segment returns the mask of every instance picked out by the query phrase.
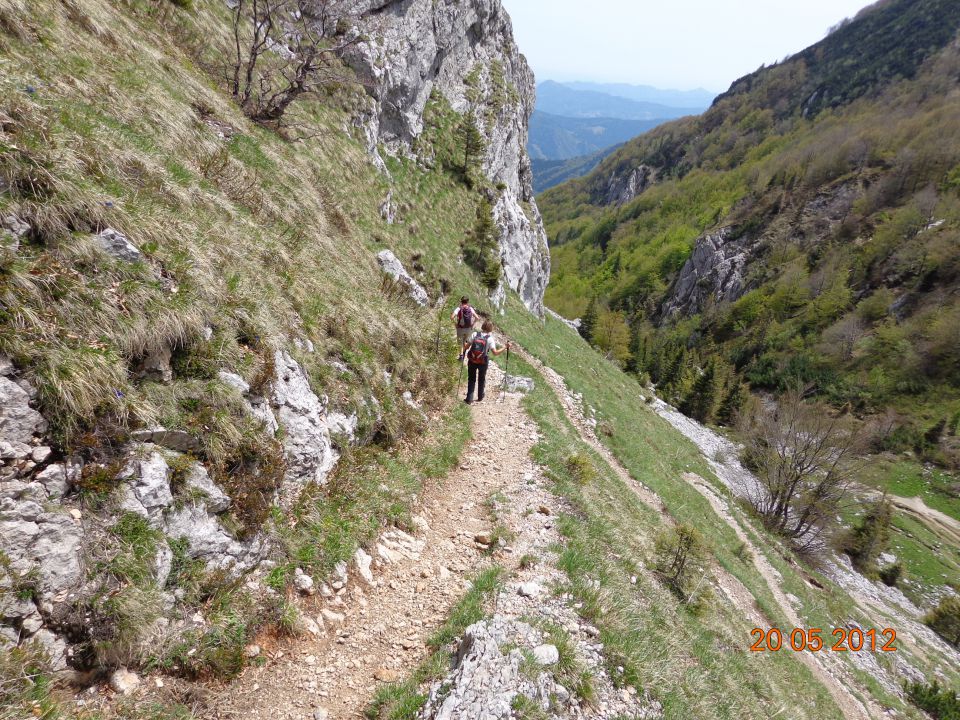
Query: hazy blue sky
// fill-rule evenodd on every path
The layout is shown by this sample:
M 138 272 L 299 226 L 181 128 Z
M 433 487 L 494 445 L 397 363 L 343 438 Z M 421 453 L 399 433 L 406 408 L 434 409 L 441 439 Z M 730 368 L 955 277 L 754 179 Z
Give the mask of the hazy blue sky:
M 796 52 L 823 38 L 828 28 L 869 4 L 872 0 L 503 0 L 513 19 L 517 41 L 540 80 L 589 80 L 648 84 L 664 88 L 725 90 L 732 81 L 758 68 Z

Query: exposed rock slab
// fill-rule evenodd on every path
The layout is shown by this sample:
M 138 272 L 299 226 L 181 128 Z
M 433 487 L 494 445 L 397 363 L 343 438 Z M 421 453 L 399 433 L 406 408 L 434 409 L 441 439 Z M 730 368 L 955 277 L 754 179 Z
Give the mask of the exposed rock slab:
M 744 293 L 744 271 L 749 259 L 749 242 L 743 238 L 735 238 L 733 228 L 723 228 L 716 232 L 705 235 L 698 239 L 691 256 L 683 266 L 669 295 L 662 305 L 661 316 L 665 320 L 697 314 L 703 310 L 710 298 L 717 302 L 733 302 Z
M 0 375 L 0 443 L 4 442 L 19 445 L 28 445 L 35 435 L 43 433 L 47 427 L 47 423 L 40 414 L 30 406 L 31 396 L 22 386 L 9 377 Z M 33 450 L 29 450 L 21 456 L 25 457 Z
M 429 303 L 429 297 L 426 291 L 406 270 L 402 264 L 392 251 L 386 249 L 378 252 L 377 259 L 383 272 L 407 287 L 409 296 L 422 308 Z
M 62 595 L 78 585 L 82 577 L 82 569 L 80 553 L 82 538 L 82 528 L 69 514 L 45 511 L 38 505 L 30 501 L 17 503 L 7 498 L 0 502 L 0 548 L 9 559 L 11 570 L 19 576 L 36 573 L 38 593 L 41 599 L 52 599 Z
M 518 294 L 528 308 L 539 316 L 543 315 L 543 298 L 550 271 L 550 261 L 547 239 L 538 210 L 534 204 L 527 205 L 531 216 L 527 215 L 516 196 L 510 190 L 503 192 L 493 209 L 493 219 L 499 231 L 500 254 L 503 267 L 503 274 L 506 284 Z
M 641 163 L 626 174 L 612 173 L 609 179 L 603 201 L 607 205 L 622 205 L 631 201 L 644 192 L 656 179 L 656 170 Z
M 312 482 L 323 483 L 339 457 L 332 444 L 325 403 L 312 391 L 306 372 L 286 351 L 276 351 L 275 356 L 276 377 L 271 384 L 271 405 L 277 420 L 285 431 L 283 443 L 287 462 L 287 469 L 281 502 L 293 502 L 303 487 Z

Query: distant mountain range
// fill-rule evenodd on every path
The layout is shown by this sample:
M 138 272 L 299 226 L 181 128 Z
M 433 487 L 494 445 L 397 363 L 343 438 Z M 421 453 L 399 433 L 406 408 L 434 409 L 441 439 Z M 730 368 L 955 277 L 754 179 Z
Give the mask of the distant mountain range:
M 593 154 L 631 139 L 662 123 L 660 119 L 641 120 L 597 117 L 566 117 L 536 110 L 531 119 L 528 149 L 531 159 L 544 160 L 564 160 L 575 157 Z
M 661 89 L 645 85 L 634 85 L 623 83 L 568 82 L 563 84 L 565 87 L 580 91 L 597 92 L 646 103 L 654 103 L 673 108 L 683 108 L 697 112 L 701 112 L 710 106 L 716 94 L 702 88 L 688 91 Z
M 538 84 L 536 109 L 531 120 L 528 147 L 529 153 L 534 162 L 535 191 L 540 192 L 558 183 L 587 173 L 615 147 L 669 120 L 701 112 L 709 106 L 713 94 L 701 89 L 689 91 L 666 90 L 640 85 L 592 83 L 588 82 L 562 83 L 548 80 Z
M 579 118 L 601 117 L 638 120 L 671 119 L 691 114 L 691 108 L 671 106 L 653 102 L 637 100 L 600 91 L 575 89 L 557 82 L 548 80 L 537 84 L 537 109 L 551 114 Z M 705 109 L 706 104 L 698 110 Z

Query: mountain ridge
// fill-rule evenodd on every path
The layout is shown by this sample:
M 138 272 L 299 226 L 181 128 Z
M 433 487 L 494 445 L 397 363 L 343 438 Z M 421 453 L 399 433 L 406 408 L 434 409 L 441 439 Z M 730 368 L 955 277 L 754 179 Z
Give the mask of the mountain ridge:
M 955 177 L 959 149 L 950 128 L 957 128 L 957 32 L 960 27 L 960 6 L 938 0 L 911 3 L 895 0 L 871 7 L 819 43 L 778 64 L 737 80 L 701 117 L 672 120 L 606 157 L 590 175 L 551 189 L 541 196 L 554 256 L 555 280 L 548 289 L 548 304 L 570 318 L 585 314 L 591 296 L 631 326 L 633 348 L 657 348 L 652 354 L 690 344 L 689 373 L 716 351 L 758 389 L 781 391 L 790 381 L 809 384 L 821 395 L 868 416 L 896 406 L 906 436 L 946 417 L 951 428 L 959 416 L 952 357 L 937 337 L 956 315 L 957 254 L 948 248 L 957 231 Z M 915 350 L 907 366 L 884 355 L 880 339 L 892 335 Z M 945 437 L 938 443 L 941 460 L 957 457 L 953 441 Z M 878 362 L 890 378 L 880 388 L 867 379 Z M 649 352 L 639 367 L 662 372 Z M 646 177 L 625 195 L 612 191 Z M 771 337 L 764 327 L 782 327 L 785 334 Z M 929 263 L 911 264 L 907 257 L 926 257 Z M 689 391 L 685 374 L 675 392 Z M 846 336 L 843 352 L 831 344 Z
M 657 103 L 637 101 L 600 92 L 577 90 L 557 82 L 549 80 L 537 84 L 537 108 L 551 114 L 576 118 L 609 117 L 636 120 L 666 119 L 679 117 L 690 113 L 688 108 L 676 108 Z
M 587 81 L 561 81 L 561 84 L 576 90 L 595 91 L 637 101 L 653 102 L 662 105 L 679 108 L 685 108 L 700 111 L 707 109 L 717 94 L 702 88 L 687 90 L 666 89 L 648 85 L 638 85 L 626 83 L 618 83 Z
M 592 117 L 588 118 L 571 118 L 549 114 L 536 109 L 531 117 L 530 134 L 527 146 L 532 160 L 564 160 L 580 156 L 591 155 L 627 141 L 661 124 L 664 120 L 628 120 L 617 118 Z

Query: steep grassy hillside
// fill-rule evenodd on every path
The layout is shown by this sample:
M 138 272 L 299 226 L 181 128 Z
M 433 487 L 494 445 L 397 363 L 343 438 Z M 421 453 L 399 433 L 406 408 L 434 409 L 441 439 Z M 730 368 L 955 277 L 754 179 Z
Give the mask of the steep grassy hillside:
M 718 399 L 737 377 L 759 390 L 779 391 L 797 382 L 835 405 L 853 408 L 861 417 L 891 413 L 875 449 L 910 450 L 942 464 L 957 465 L 960 385 L 960 257 L 956 251 L 960 224 L 960 93 L 958 88 L 960 7 L 944 0 L 880 2 L 812 48 L 736 82 L 703 116 L 669 123 L 632 142 L 602 162 L 592 174 L 546 192 L 542 204 L 553 250 L 554 272 L 547 296 L 548 305 L 567 317 L 587 316 L 593 341 L 631 369 L 650 372 L 666 394 L 680 404 L 689 397 L 699 370 L 714 360 Z M 705 417 L 712 420 L 719 408 L 711 402 Z
M 0 584 L 4 642 L 22 643 L 2 667 L 3 704 L 30 703 L 39 664 L 30 653 L 37 639 L 59 665 L 79 670 L 148 665 L 191 676 L 232 675 L 243 669 L 243 647 L 265 623 L 289 628 L 297 612 L 285 598 L 297 567 L 321 580 L 387 523 L 407 523 L 409 503 L 423 479 L 443 474 L 467 435 L 466 414 L 450 410 L 454 352 L 447 332 L 436 349 L 439 323 L 452 304 L 421 308 L 377 266 L 377 252 L 391 248 L 429 293 L 431 302 L 467 291 L 484 308 L 484 287 L 460 255 L 482 199 L 453 164 L 458 116 L 440 96 L 430 101 L 420 149 L 433 156 L 432 170 L 410 158 L 386 157 L 386 169 L 376 169 L 363 133 L 350 119 L 370 99 L 345 68 L 337 67 L 338 80 L 296 102 L 281 127 L 252 124 L 230 96 L 224 74 L 232 40 L 230 10 L 222 1 L 46 1 L 0 5 L 0 367 L 4 391 L 33 404 L 50 426 L 10 459 L 3 449 Z M 265 563 L 253 592 L 228 558 L 165 533 L 168 518 L 193 507 L 201 516 L 186 528 Z M 290 451 L 291 436 L 308 427 L 315 437 L 302 451 L 317 454 L 330 441 L 340 462 L 325 481 L 326 465 L 308 465 L 314 481 L 291 487 L 291 474 L 301 459 Z M 146 457 L 160 469 L 165 516 L 131 501 L 131 470 Z M 206 514 L 210 493 L 190 485 L 197 472 L 227 492 L 229 508 Z M 67 467 L 70 478 L 50 497 L 33 475 L 55 477 Z M 301 378 L 304 382 L 285 409 L 272 388 Z M 70 590 L 54 595 L 48 573 L 61 572 L 68 567 Z M 271 427 L 257 414 L 272 403 L 281 421 Z M 198 627 L 182 621 L 199 614 L 205 619 Z
M 836 582 L 814 564 L 797 561 L 783 542 L 766 532 L 757 519 L 738 505 L 714 474 L 707 459 L 651 409 L 649 390 L 593 349 L 562 322 L 548 317 L 545 324 L 526 317 L 515 303 L 504 323 L 535 357 L 561 374 L 569 390 L 581 398 L 585 414 L 596 422 L 598 438 L 633 477 L 658 494 L 666 509 L 659 517 L 638 502 L 611 474 L 602 459 L 575 439 L 554 397 L 540 388 L 525 401 L 545 431 L 535 457 L 555 469 L 559 489 L 581 513 L 564 524 L 570 545 L 561 562 L 571 581 L 570 591 L 585 604 L 583 612 L 607 632 L 604 641 L 623 657 L 623 666 L 677 715 L 724 716 L 728 709 L 747 716 L 775 712 L 777 690 L 797 681 L 808 682 L 807 669 L 780 653 L 739 654 L 750 643 L 742 639 L 744 615 L 729 607 L 730 598 L 720 592 L 703 615 L 686 607 L 677 609 L 665 598 L 653 599 L 661 588 L 647 586 L 637 566 L 650 560 L 650 540 L 667 520 L 695 525 L 707 539 L 711 561 L 742 583 L 769 625 L 793 629 L 757 569 L 758 564 L 730 526 L 684 477 L 691 471 L 707 479 L 740 524 L 747 528 L 756 551 L 776 569 L 778 587 L 787 594 L 804 627 L 837 628 L 855 622 L 866 628 L 895 623 L 905 637 L 914 632 L 874 600 Z M 920 716 L 901 690 L 906 664 L 952 688 L 959 680 L 954 656 L 913 636 L 902 644 L 897 658 L 879 653 L 866 657 L 852 653 L 835 653 L 831 671 L 837 678 L 846 674 L 854 694 L 915 718 Z M 905 532 L 898 527 L 894 542 L 918 585 L 928 589 L 960 580 L 955 570 L 941 563 L 935 575 L 914 562 L 931 563 L 930 532 L 912 521 Z M 571 453 L 585 453 L 600 470 L 600 479 L 587 485 L 573 483 L 561 467 Z M 816 682 L 817 693 L 790 695 L 789 714 L 837 712 Z M 949 565 L 957 555 L 957 545 L 932 539 Z M 740 691 L 723 691 L 728 682 L 740 686 Z M 723 660 L 712 660 L 715 649 L 723 651 Z M 516 371 L 535 373 L 520 362 Z

